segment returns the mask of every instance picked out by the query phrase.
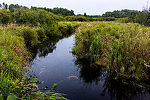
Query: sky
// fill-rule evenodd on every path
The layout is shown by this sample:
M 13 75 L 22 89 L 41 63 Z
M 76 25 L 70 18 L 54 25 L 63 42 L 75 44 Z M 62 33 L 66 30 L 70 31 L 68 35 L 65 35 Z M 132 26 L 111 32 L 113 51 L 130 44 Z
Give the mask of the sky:
M 45 7 L 50 8 L 59 7 L 66 8 L 70 10 L 74 10 L 75 14 L 81 14 L 85 13 L 89 15 L 101 15 L 106 12 L 109 11 L 125 9 L 140 10 L 147 6 L 147 4 L 148 0 L 0 0 L 0 3 L 2 3 L 4 2 L 8 4 L 17 4 L 29 7 L 33 6 L 40 7 Z M 149 4 L 150 4 L 150 0 L 149 1 L 148 5 Z

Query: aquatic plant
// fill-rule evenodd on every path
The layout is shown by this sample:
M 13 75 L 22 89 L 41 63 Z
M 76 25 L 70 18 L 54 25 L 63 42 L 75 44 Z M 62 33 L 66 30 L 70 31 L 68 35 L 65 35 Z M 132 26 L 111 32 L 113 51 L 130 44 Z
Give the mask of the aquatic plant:
M 138 80 L 147 80 L 149 77 L 148 68 L 149 70 L 149 56 L 150 58 L 149 51 L 149 34 L 150 30 L 149 27 L 144 27 L 138 24 L 133 24 L 129 23 L 127 24 L 108 22 L 104 22 L 94 27 L 81 32 L 76 34 L 76 43 L 74 48 L 73 49 L 73 53 L 75 53 L 79 58 L 83 58 L 90 59 L 91 63 L 95 63 L 99 65 L 106 66 L 107 70 L 115 77 L 113 78 L 123 78 L 128 79 L 132 78 Z

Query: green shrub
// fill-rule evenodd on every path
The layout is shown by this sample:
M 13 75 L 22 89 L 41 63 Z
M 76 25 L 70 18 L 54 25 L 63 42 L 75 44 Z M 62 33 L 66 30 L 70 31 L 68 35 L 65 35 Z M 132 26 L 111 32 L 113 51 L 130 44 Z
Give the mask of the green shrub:
M 25 42 L 26 45 L 29 46 L 33 46 L 37 44 L 38 42 L 38 35 L 35 30 L 34 30 L 29 27 L 26 27 L 22 29 L 22 34 L 24 38 Z
M 115 21 L 117 19 L 113 17 L 100 17 L 94 18 L 82 16 L 69 16 L 65 17 L 66 19 L 66 21 L 78 21 L 82 22 L 91 21 Z
M 117 19 L 117 22 L 126 23 L 130 23 L 128 22 L 135 23 L 136 21 L 137 20 L 133 17 L 124 17 L 126 18 L 121 18 Z
M 59 27 L 58 28 L 62 35 L 63 36 L 67 36 L 73 33 L 74 31 L 75 33 L 76 28 L 81 25 L 80 24 L 79 22 L 59 22 L 58 26 L 59 24 Z
M 13 13 L 13 18 L 16 22 L 18 24 L 27 24 L 36 25 L 41 24 L 42 25 L 46 24 L 50 24 L 54 23 L 55 19 L 54 21 L 54 17 L 55 15 L 49 12 L 42 10 L 37 10 L 23 9 L 19 9 L 14 12 Z
M 115 21 L 117 19 L 113 17 L 99 17 L 97 18 L 93 18 L 89 21 Z
M 8 11 L 4 9 L 0 9 L 0 23 L 3 24 L 7 24 L 11 22 L 11 13 Z
M 85 21 L 89 21 L 89 19 L 87 17 L 83 16 L 68 16 L 64 19 L 66 19 L 66 21 L 78 21 L 82 22 Z
M 45 40 L 47 38 L 46 33 L 44 29 L 39 27 L 39 28 L 36 29 L 36 30 L 38 37 L 39 40 Z
M 148 11 L 142 11 L 144 12 L 140 12 L 136 17 L 136 22 L 146 26 L 150 26 L 150 12 Z

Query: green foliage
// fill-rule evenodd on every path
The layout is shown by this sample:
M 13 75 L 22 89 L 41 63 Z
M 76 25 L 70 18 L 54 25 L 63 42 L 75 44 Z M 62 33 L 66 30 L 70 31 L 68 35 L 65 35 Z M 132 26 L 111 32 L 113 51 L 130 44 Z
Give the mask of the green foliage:
M 7 98 L 7 100 L 17 100 L 15 95 L 9 95 Z M 0 100 L 4 100 L 3 96 L 4 95 L 0 94 Z
M 27 59 L 29 59 L 29 54 L 26 50 L 24 42 L 24 38 L 10 33 L 10 30 L 6 28 L 1 27 L 0 30 L 1 30 L 0 35 L 0 74 L 0 94 L 3 94 L 5 96 L 9 95 L 18 91 L 18 87 L 17 84 L 18 84 L 20 79 L 22 79 L 23 75 L 22 71 L 23 67 L 27 64 Z
M 46 33 L 46 31 L 44 30 L 45 29 L 40 27 L 36 29 L 36 30 L 38 37 L 39 41 L 44 40 L 47 38 Z
M 140 12 L 136 10 L 131 10 L 126 9 L 119 11 L 120 10 L 116 10 L 112 12 L 107 12 L 101 16 L 106 17 L 112 17 L 119 18 L 128 17 L 132 17 L 130 16 L 134 17 Z
M 54 8 L 50 11 L 53 12 L 55 14 L 60 14 L 66 16 L 70 16 L 74 15 L 74 11 L 73 10 L 69 10 L 65 8 Z
M 102 65 L 104 64 L 102 63 L 107 63 L 107 69 L 114 77 L 115 78 L 123 78 L 127 79 L 134 78 L 138 80 L 142 80 L 147 79 L 148 74 L 148 70 L 147 69 L 149 65 L 149 60 L 150 56 L 148 52 L 149 50 L 149 34 L 147 34 L 150 30 L 148 27 L 143 27 L 137 24 L 133 24 L 109 23 L 100 23 L 100 24 L 94 27 L 81 32 L 77 34 L 76 35 L 76 44 L 73 50 L 74 53 L 80 58 L 85 58 L 90 59 L 93 64 L 93 62 L 97 62 Z
M 70 16 L 75 15 L 73 10 L 69 10 L 65 8 L 57 8 L 59 7 L 51 9 L 49 8 L 45 8 L 47 7 L 43 8 L 31 7 L 31 9 L 41 9 L 46 11 L 51 12 L 57 15 Z
M 58 84 L 54 83 L 52 87 L 52 89 L 54 89 L 58 87 Z
M 4 3 L 2 7 L 1 5 L 1 8 L 4 8 L 0 10 L 0 18 L 1 18 L 0 20 L 2 24 L 8 24 L 9 22 L 13 23 L 22 24 L 29 24 L 35 26 L 39 25 L 39 23 L 42 27 L 42 25 L 55 23 L 55 21 L 61 21 L 65 19 L 61 16 L 56 15 L 50 12 L 43 9 L 34 9 L 32 8 L 30 9 L 24 6 L 21 6 L 17 4 L 16 5 L 12 4 L 8 5 Z M 7 6 L 9 7 L 6 7 Z
M 9 24 L 7 23 L 11 22 L 11 13 L 8 11 L 4 9 L 2 11 L 0 8 L 0 23 L 3 24 Z
M 143 11 L 139 13 L 136 17 L 136 22 L 142 24 L 143 25 L 150 26 L 150 11 Z
M 59 29 L 57 28 L 59 27 L 58 24 L 54 24 L 56 23 L 52 24 L 46 24 L 42 26 L 46 32 L 46 34 L 48 37 L 55 36 L 62 36 L 62 35 Z
M 33 92 L 37 87 L 38 89 L 38 83 L 39 83 L 37 78 L 28 79 L 28 78 L 24 76 L 24 71 L 26 67 L 30 67 L 28 63 L 30 59 L 31 55 L 29 51 L 33 48 L 37 46 L 37 44 L 43 41 L 48 38 L 55 36 L 59 36 L 60 37 L 69 35 L 80 25 L 77 23 L 62 23 L 58 25 L 56 21 L 63 20 L 64 20 L 64 18 L 47 11 L 39 9 L 30 9 L 26 7 L 21 6 L 12 4 L 8 6 L 8 5 L 4 3 L 1 7 L 0 12 L 0 23 L 3 24 L 10 24 L 8 25 L 4 25 L 0 26 L 0 79 L 0 99 L 6 99 L 10 100 L 21 99 L 30 99 L 41 100 L 45 99 L 49 100 L 51 99 L 56 100 L 60 99 L 62 100 L 66 100 L 61 93 L 57 93 L 56 91 L 52 92 L 44 93 L 39 91 L 37 92 Z M 54 84 L 53 88 L 57 88 L 57 84 Z M 14 24 L 18 24 L 19 25 L 14 25 Z
M 40 92 L 33 92 L 34 89 L 39 87 L 38 86 L 39 82 L 37 78 L 31 78 L 33 79 L 27 78 L 25 77 L 23 72 L 24 72 L 26 67 L 29 67 L 28 63 L 30 59 L 31 55 L 28 51 L 27 49 L 30 49 L 31 47 L 35 47 L 38 43 L 42 41 L 48 37 L 44 28 L 40 27 L 32 27 L 32 28 L 28 26 L 19 26 L 11 25 L 9 26 L 0 26 L 0 95 L 1 93 L 0 98 L 4 97 L 3 98 L 5 99 L 10 98 L 10 99 L 15 97 L 12 97 L 15 95 L 17 99 L 30 99 L 41 100 L 46 99 L 50 100 L 51 96 L 56 98 L 66 100 L 62 95 L 63 94 L 55 95 L 54 95 L 56 92 L 49 94 L 51 95 L 38 91 Z
M 2 69 L 7 72 L 5 73 L 11 73 L 9 74 L 13 77 L 20 76 L 21 72 L 19 71 L 22 65 L 23 67 L 24 65 L 24 61 L 26 61 L 26 58 L 27 60 L 29 54 L 27 53 L 24 42 L 24 38 L 22 37 L 17 36 L 9 33 L 10 32 L 6 29 L 2 29 L 0 33 L 0 53 L 1 51 L 0 56 L 0 61 L 1 65 L 0 63 L 1 71 Z M 4 66 L 6 67 L 3 67 Z
M 34 11 L 27 9 L 18 9 L 17 11 L 13 12 L 13 16 L 12 14 L 13 18 L 13 21 L 14 19 L 15 23 L 20 24 L 28 24 L 37 25 L 38 23 L 38 13 Z
M 9 95 L 7 98 L 7 100 L 17 100 L 15 95 Z
M 96 18 L 89 18 L 90 21 L 115 21 L 117 19 L 113 17 L 98 17 Z
M 40 38 L 44 38 L 46 34 L 48 36 L 53 36 L 60 35 L 59 33 L 58 26 L 56 22 L 56 20 L 59 20 L 59 16 L 55 15 L 50 12 L 48 12 L 43 10 L 35 9 L 37 10 L 32 9 L 34 10 L 30 9 L 20 9 L 14 12 L 13 13 L 13 20 L 18 24 L 24 24 L 34 26 L 40 26 L 41 28 L 42 29 L 38 30 L 39 34 L 44 35 L 39 37 Z
M 26 45 L 29 46 L 33 46 L 37 44 L 38 42 L 38 35 L 35 30 L 34 30 L 29 27 L 26 27 L 22 29 L 22 34 L 24 38 L 25 42 Z
M 37 26 L 39 24 L 43 25 L 46 24 L 51 24 L 55 22 L 54 17 L 57 16 L 49 12 L 42 10 L 36 10 L 24 9 L 20 9 L 14 12 L 13 13 L 13 17 L 17 24 L 27 24 L 36 25 Z
M 82 22 L 85 21 L 89 21 L 87 17 L 83 16 L 66 16 L 65 20 L 66 18 L 66 21 L 78 21 Z
M 15 5 L 13 4 L 7 5 L 9 4 L 2 3 L 1 5 L 0 3 L 0 8 L 8 10 L 11 12 L 14 12 L 15 10 L 23 8 L 27 8 L 27 7 L 16 4 Z
M 66 17 L 66 21 L 78 21 L 82 22 L 91 21 L 113 21 L 117 20 L 113 17 L 99 17 L 93 18 L 91 17 L 81 16 L 77 15 L 79 16 L 68 16 Z
M 59 27 L 58 28 L 62 34 L 63 38 L 65 36 L 67 36 L 73 33 L 74 31 L 75 33 L 76 28 L 80 26 L 80 23 L 78 22 L 59 22 L 58 26 L 59 24 Z
M 0 93 L 0 100 L 4 100 L 3 97 L 2 93 L 1 95 Z
M 128 22 L 135 23 L 136 22 L 136 18 L 134 17 L 124 17 L 126 18 L 121 18 L 117 19 L 117 22 L 126 23 L 130 23 Z

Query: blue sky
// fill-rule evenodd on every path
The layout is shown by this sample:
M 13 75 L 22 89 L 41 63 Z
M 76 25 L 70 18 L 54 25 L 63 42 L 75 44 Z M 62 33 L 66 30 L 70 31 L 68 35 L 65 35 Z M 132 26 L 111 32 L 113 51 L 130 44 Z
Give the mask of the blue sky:
M 96 15 L 100 15 L 107 11 L 119 10 L 124 9 L 128 9 L 141 10 L 147 5 L 147 1 L 149 0 L 0 0 L 0 3 L 4 2 L 8 4 L 18 4 L 23 5 L 29 7 L 33 6 L 42 7 L 52 8 L 55 7 L 60 7 L 74 10 L 75 12 L 75 14 L 83 14 L 85 11 L 87 14 Z

